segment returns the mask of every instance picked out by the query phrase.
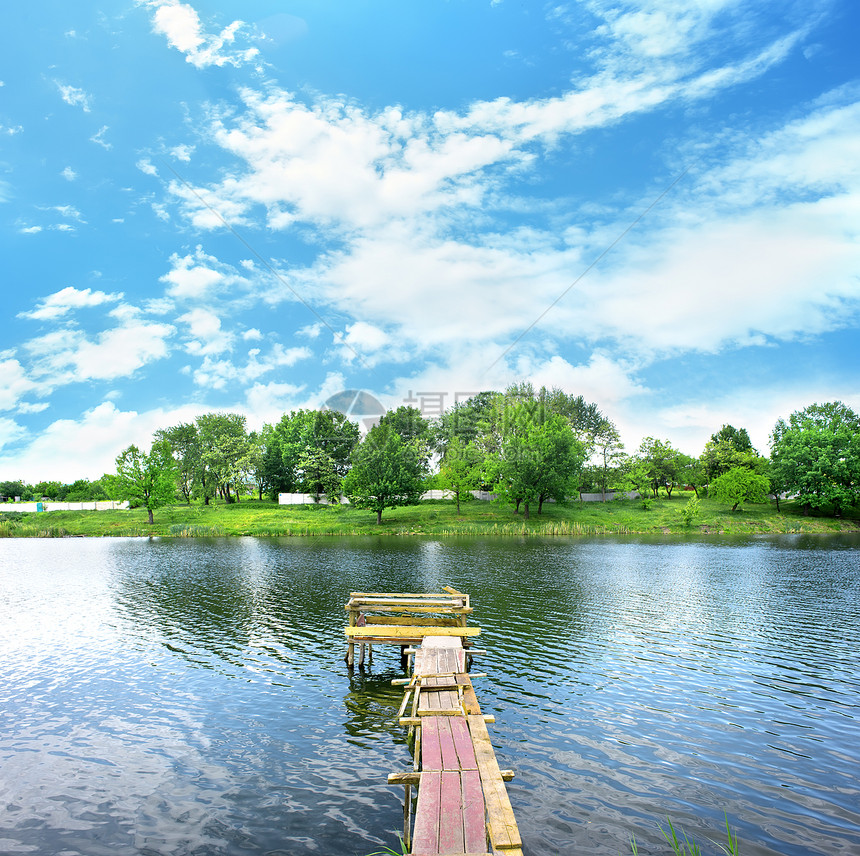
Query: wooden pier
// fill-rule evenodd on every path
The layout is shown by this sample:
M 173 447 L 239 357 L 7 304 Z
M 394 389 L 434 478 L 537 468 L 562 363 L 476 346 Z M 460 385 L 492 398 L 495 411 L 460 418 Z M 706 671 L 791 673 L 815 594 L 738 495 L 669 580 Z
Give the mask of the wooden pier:
M 398 715 L 400 724 L 408 728 L 413 747 L 413 769 L 389 775 L 388 782 L 404 786 L 404 840 L 412 856 L 498 856 L 522 856 L 522 843 L 505 785 L 514 774 L 499 768 L 486 726 L 495 718 L 482 714 L 472 682 L 468 667 L 472 656 L 482 653 L 468 646 L 481 629 L 465 623 L 472 610 L 468 595 L 447 587 L 444 594 L 353 593 L 346 607 L 351 619 L 346 631 L 349 644 L 347 663 L 354 662 L 354 645 L 361 642 L 406 645 L 412 676 L 394 683 L 406 685 Z M 413 810 L 413 789 L 417 786 L 417 800 Z

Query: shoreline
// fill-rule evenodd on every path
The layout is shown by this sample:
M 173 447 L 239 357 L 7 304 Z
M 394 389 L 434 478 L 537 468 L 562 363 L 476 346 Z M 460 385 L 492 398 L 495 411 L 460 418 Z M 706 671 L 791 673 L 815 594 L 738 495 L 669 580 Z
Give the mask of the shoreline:
M 259 536 L 264 537 L 351 537 L 371 535 L 457 537 L 481 535 L 507 537 L 724 536 L 796 534 L 840 534 L 860 532 L 860 521 L 855 517 L 842 518 L 806 516 L 790 503 L 782 502 L 779 513 L 773 503 L 749 506 L 746 510 L 731 512 L 718 502 L 702 498 L 700 516 L 688 527 L 680 513 L 689 497 L 684 494 L 652 500 L 648 509 L 638 500 L 615 500 L 605 503 L 545 503 L 542 515 L 532 511 L 529 521 L 513 513 L 511 506 L 475 501 L 462 504 L 459 517 L 452 500 L 423 501 L 417 505 L 384 510 L 382 524 L 375 523 L 375 513 L 344 506 L 298 505 L 282 506 L 270 501 L 247 498 L 237 503 L 215 502 L 209 505 L 171 505 L 154 511 L 155 524 L 147 524 L 147 510 L 15 512 L 14 506 L 0 507 L 0 537 L 162 537 L 166 538 Z

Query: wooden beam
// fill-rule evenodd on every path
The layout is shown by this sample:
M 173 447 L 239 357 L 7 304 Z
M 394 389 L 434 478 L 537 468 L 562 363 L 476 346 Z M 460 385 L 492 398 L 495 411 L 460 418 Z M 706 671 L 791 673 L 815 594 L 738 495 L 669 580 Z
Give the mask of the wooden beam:
M 407 616 L 399 615 L 366 615 L 367 626 L 382 625 L 386 626 L 391 625 L 418 626 L 427 625 L 428 621 L 420 616 L 414 615 Z M 433 624 L 440 626 L 460 626 L 459 619 L 441 617 L 434 619 Z
M 494 849 L 508 851 L 523 847 L 514 815 L 483 717 L 470 715 L 467 719 L 478 765 L 486 805 L 490 840 Z
M 404 627 L 398 626 L 349 626 L 343 629 L 346 636 L 352 638 L 373 637 L 383 639 L 409 639 L 431 635 L 442 636 L 478 636 L 481 631 L 480 627 L 449 627 L 427 626 Z
M 407 771 L 409 772 L 394 773 L 388 774 L 388 785 L 418 785 L 420 781 L 420 772 L 414 771 Z

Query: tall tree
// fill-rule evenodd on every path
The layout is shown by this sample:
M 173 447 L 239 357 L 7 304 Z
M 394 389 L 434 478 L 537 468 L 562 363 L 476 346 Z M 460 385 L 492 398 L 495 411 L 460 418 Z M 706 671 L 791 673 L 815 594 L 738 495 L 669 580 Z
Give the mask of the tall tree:
M 684 455 L 678 450 L 674 448 L 668 440 L 664 441 L 651 437 L 646 437 L 639 446 L 638 457 L 647 468 L 649 475 L 654 496 L 658 496 L 660 486 L 666 490 L 667 497 L 671 498 L 672 489 L 678 484 L 679 476 L 684 464 Z
M 743 466 L 753 469 L 760 469 L 763 465 L 757 452 L 753 447 L 746 429 L 737 429 L 730 425 L 726 424 L 708 440 L 700 459 L 708 480 L 711 481 L 734 467 Z
M 153 510 L 174 502 L 176 492 L 175 479 L 175 463 L 169 444 L 166 440 L 154 442 L 149 452 L 144 452 L 134 445 L 130 446 L 116 457 L 117 476 L 111 489 L 117 491 L 115 499 L 128 499 L 131 505 L 142 505 L 148 510 L 148 523 L 154 524 Z
M 814 404 L 792 414 L 787 424 L 783 419 L 777 422 L 771 437 L 771 461 L 775 480 L 788 492 L 796 494 L 806 513 L 831 506 L 837 517 L 860 502 L 860 416 L 839 401 L 822 404 Z
M 456 435 L 448 442 L 447 450 L 441 462 L 438 480 L 443 489 L 449 490 L 455 495 L 457 514 L 461 513 L 461 497 L 467 495 L 480 486 L 482 479 L 482 466 L 484 458 L 479 449 L 472 443 L 464 444 L 461 438 Z
M 353 451 L 351 459 L 352 467 L 343 481 L 343 490 L 355 507 L 377 512 L 377 524 L 381 523 L 383 509 L 418 503 L 424 488 L 425 468 L 414 444 L 404 442 L 398 433 L 388 425 L 379 424 L 371 429 L 363 441 Z
M 602 501 L 606 502 L 606 492 L 610 474 L 622 459 L 624 452 L 624 445 L 621 441 L 619 432 L 614 424 L 606 418 L 601 418 L 597 424 L 591 436 L 591 445 L 594 450 L 593 454 L 597 461 L 596 471 L 598 483 L 601 491 Z
M 178 486 L 187 503 L 190 503 L 196 480 L 200 477 L 200 460 L 201 452 L 199 432 L 196 423 L 181 423 L 169 428 L 157 430 L 154 435 L 155 440 L 168 440 L 176 463 L 176 474 Z
M 342 479 L 350 467 L 350 455 L 358 442 L 360 434 L 359 427 L 342 413 L 334 410 L 298 410 L 283 415 L 280 421 L 273 426 L 267 440 L 266 460 L 273 492 L 303 490 L 320 496 L 327 493 L 322 481 L 313 475 L 330 470 Z M 323 453 L 323 457 L 310 454 L 315 451 Z M 305 466 L 311 461 L 315 462 L 312 467 Z
M 493 408 L 495 399 L 500 393 L 492 391 L 485 391 L 475 395 L 464 401 L 459 401 L 451 408 L 443 413 L 432 425 L 432 435 L 436 449 L 443 458 L 453 437 L 458 437 L 464 446 L 476 441 L 482 432 L 482 423 L 486 423 Z
M 575 437 L 566 419 L 557 413 L 544 420 L 530 407 L 521 403 L 514 406 L 507 419 L 508 432 L 503 442 L 499 468 L 498 492 L 514 504 L 516 510 L 523 503 L 525 520 L 529 518 L 530 506 L 537 503 L 539 515 L 546 499 L 562 500 L 576 490 L 576 481 L 586 457 L 585 445 Z
M 204 496 L 207 503 L 215 488 L 227 502 L 233 501 L 232 490 L 236 489 L 236 500 L 244 485 L 253 464 L 249 457 L 250 445 L 245 426 L 246 419 L 244 415 L 224 412 L 201 415 L 197 419 L 201 450 L 201 482 L 203 486 Z

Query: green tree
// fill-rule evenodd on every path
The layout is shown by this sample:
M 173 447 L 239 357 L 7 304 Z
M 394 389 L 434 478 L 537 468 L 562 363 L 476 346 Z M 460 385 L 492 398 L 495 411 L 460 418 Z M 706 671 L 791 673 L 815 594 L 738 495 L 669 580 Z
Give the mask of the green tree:
M 520 503 L 524 505 L 524 518 L 528 520 L 531 504 L 536 503 L 541 514 L 543 502 L 548 499 L 564 500 L 571 493 L 576 491 L 576 484 L 586 457 L 585 445 L 575 437 L 566 419 L 557 413 L 541 421 L 540 414 L 526 404 L 520 403 L 512 408 L 507 420 L 509 431 L 503 443 L 500 461 L 497 491 L 518 510 Z
M 33 486 L 33 494 L 38 499 L 45 497 L 49 499 L 58 500 L 61 498 L 61 494 L 65 495 L 65 486 L 61 483 L 57 481 L 42 481 Z
M 24 498 L 29 496 L 33 489 L 27 487 L 23 481 L 19 480 L 11 480 L 9 481 L 0 482 L 0 495 L 4 496 L 11 499 L 18 497 Z
M 707 476 L 703 465 L 701 459 L 697 459 L 682 453 L 679 458 L 679 463 L 678 476 L 679 484 L 692 487 L 695 494 L 695 498 L 699 499 L 699 489 L 703 487 L 707 482 Z
M 185 499 L 187 504 L 190 504 L 196 481 L 201 475 L 201 446 L 198 428 L 195 423 L 182 423 L 168 428 L 157 430 L 154 435 L 155 440 L 168 440 L 176 463 L 176 474 L 178 487 Z
M 351 458 L 352 467 L 343 481 L 343 490 L 355 507 L 375 511 L 377 515 L 377 524 L 381 523 L 384 509 L 418 503 L 423 492 L 425 469 L 415 444 L 405 443 L 400 435 L 388 425 L 379 424 L 371 429 L 365 439 L 353 451 Z
M 640 445 L 637 456 L 647 469 L 650 480 L 650 486 L 656 499 L 661 486 L 666 492 L 670 499 L 673 488 L 678 484 L 679 476 L 684 464 L 684 455 L 667 441 L 663 441 L 647 436 Z
M 484 458 L 479 449 L 472 443 L 464 444 L 461 438 L 455 434 L 447 445 L 447 450 L 441 462 L 438 481 L 442 489 L 449 490 L 455 495 L 457 514 L 461 513 L 460 505 L 461 497 L 480 487 L 482 480 L 482 466 Z
M 828 506 L 832 507 L 837 517 L 860 502 L 860 416 L 839 401 L 822 404 L 814 404 L 792 414 L 788 423 L 780 419 L 777 423 L 771 436 L 771 459 L 774 477 L 785 491 L 796 494 L 807 515 L 811 509 L 820 510 Z
M 133 444 L 118 455 L 116 459 L 117 475 L 112 488 L 117 491 L 115 499 L 128 499 L 131 505 L 142 505 L 147 509 L 149 524 L 154 522 L 153 510 L 174 502 L 175 496 L 175 463 L 168 441 L 163 440 L 154 442 L 149 452 L 144 452 Z
M 341 479 L 350 467 L 350 456 L 359 441 L 359 427 L 340 412 L 333 410 L 298 410 L 282 416 L 281 420 L 266 433 L 266 447 L 263 464 L 272 493 L 304 490 L 319 496 L 328 493 L 325 484 L 313 474 L 331 470 Z M 323 452 L 328 463 L 320 470 L 323 458 L 309 455 L 314 451 Z M 311 460 L 316 461 L 312 467 L 304 466 Z
M 757 473 L 747 467 L 739 466 L 731 469 L 719 476 L 710 483 L 709 495 L 720 502 L 733 503 L 731 511 L 735 511 L 742 505 L 746 503 L 760 503 L 766 501 L 770 487 L 769 479 L 765 476 Z
M 246 419 L 244 415 L 231 413 L 209 413 L 198 417 L 196 421 L 199 433 L 201 452 L 200 482 L 206 504 L 216 489 L 227 502 L 233 501 L 232 491 L 236 490 L 236 500 L 245 485 L 252 467 L 250 444 L 245 425 Z
M 719 432 L 713 434 L 707 443 L 701 456 L 700 461 L 705 472 L 708 482 L 731 469 L 738 466 L 744 466 L 757 470 L 761 468 L 761 458 L 753 447 L 746 429 L 737 429 L 730 425 L 723 425 Z
M 615 425 L 609 419 L 601 418 L 598 422 L 591 436 L 591 445 L 593 449 L 593 454 L 597 461 L 595 469 L 596 480 L 602 495 L 602 501 L 606 502 L 606 493 L 610 475 L 615 469 L 623 457 L 624 451 L 624 446 L 620 439 L 620 435 Z
M 429 423 L 422 415 L 418 409 L 410 406 L 401 406 L 396 409 L 386 412 L 380 420 L 380 424 L 387 425 L 398 434 L 405 443 L 413 445 L 420 457 L 424 466 L 428 467 L 433 447 L 432 436 Z
M 65 501 L 72 502 L 81 502 L 103 500 L 108 499 L 108 495 L 100 481 L 92 482 L 85 478 L 79 479 L 69 485 L 65 497 Z
M 457 436 L 464 446 L 477 440 L 489 420 L 496 398 L 501 394 L 493 391 L 484 391 L 464 401 L 458 402 L 451 408 L 443 413 L 431 426 L 431 434 L 436 451 L 444 457 L 449 443 Z
M 318 502 L 323 495 L 331 502 L 336 502 L 340 500 L 342 480 L 334 460 L 325 450 L 309 448 L 301 455 L 298 464 L 302 482 L 309 488 L 308 492 L 313 494 Z

